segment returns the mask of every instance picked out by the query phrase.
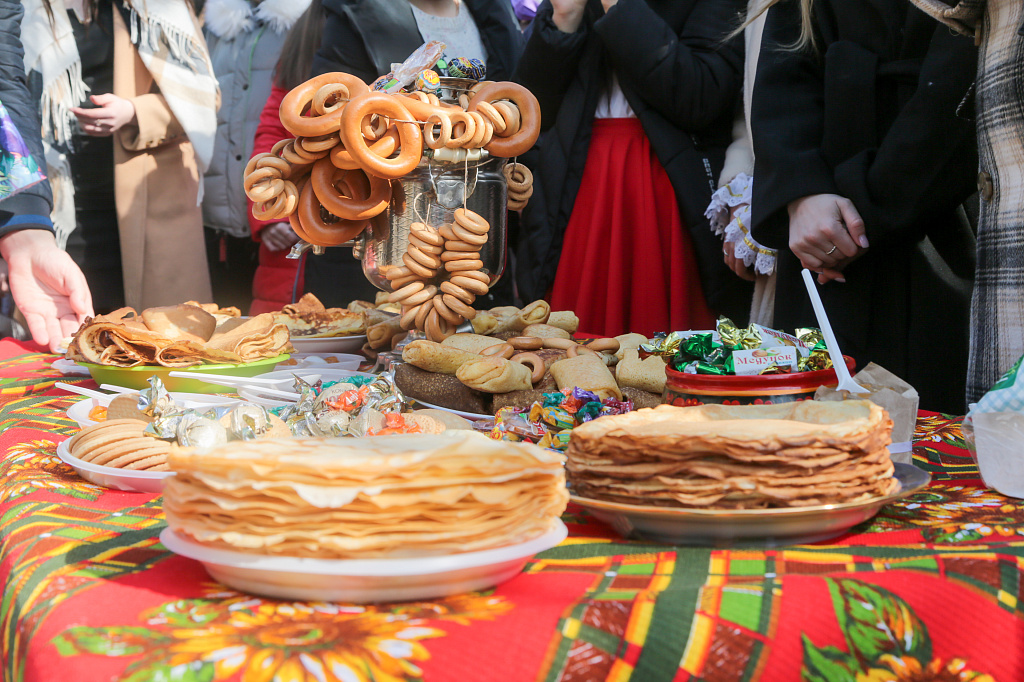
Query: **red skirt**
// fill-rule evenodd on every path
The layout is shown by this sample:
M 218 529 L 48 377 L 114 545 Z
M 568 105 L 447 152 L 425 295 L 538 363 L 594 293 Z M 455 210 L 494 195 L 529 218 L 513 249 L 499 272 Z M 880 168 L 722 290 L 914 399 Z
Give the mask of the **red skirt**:
M 565 234 L 563 250 L 549 300 L 553 310 L 573 310 L 580 319 L 580 332 L 606 336 L 635 332 L 649 336 L 656 332 L 713 328 L 714 317 L 705 304 L 691 238 L 682 222 L 672 186 L 637 119 L 595 119 L 583 178 Z

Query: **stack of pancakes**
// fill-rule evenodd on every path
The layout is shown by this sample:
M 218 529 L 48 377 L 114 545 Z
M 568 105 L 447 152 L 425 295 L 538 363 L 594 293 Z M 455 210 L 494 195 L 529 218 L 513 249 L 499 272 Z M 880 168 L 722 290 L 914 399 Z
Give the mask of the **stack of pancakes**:
M 630 504 L 701 508 L 734 509 L 807 506 L 857 501 L 891 493 L 899 486 L 887 448 L 893 423 L 883 409 L 868 401 L 822 402 L 809 401 L 776 405 L 674 407 L 668 405 L 595 420 L 574 429 L 568 450 L 568 476 L 575 495 Z
M 347 559 L 437 555 L 494 548 L 525 542 L 553 530 L 567 501 L 562 456 L 528 444 L 493 441 L 473 431 L 453 431 L 440 435 L 401 435 L 370 438 L 307 439 L 238 442 L 207 451 L 183 449 L 172 454 L 170 466 L 177 473 L 164 489 L 164 507 L 170 528 L 204 545 L 266 555 Z

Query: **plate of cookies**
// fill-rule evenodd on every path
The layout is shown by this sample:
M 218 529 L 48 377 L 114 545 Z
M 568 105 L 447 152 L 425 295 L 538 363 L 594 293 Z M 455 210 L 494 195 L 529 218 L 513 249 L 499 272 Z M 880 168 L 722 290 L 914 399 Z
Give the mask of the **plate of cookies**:
M 169 442 L 144 435 L 145 422 L 132 419 L 112 419 L 83 430 L 71 438 L 60 443 L 57 448 L 57 456 L 76 471 L 83 479 L 100 486 L 117 490 L 158 494 L 162 491 L 165 479 L 175 474 L 168 469 L 167 456 L 174 446 Z

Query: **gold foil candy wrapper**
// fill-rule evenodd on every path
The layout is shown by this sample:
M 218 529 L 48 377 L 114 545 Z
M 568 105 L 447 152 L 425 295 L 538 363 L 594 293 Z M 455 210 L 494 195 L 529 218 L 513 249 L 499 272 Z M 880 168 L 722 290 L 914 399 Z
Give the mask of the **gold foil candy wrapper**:
M 658 356 L 670 357 L 675 355 L 678 351 L 683 340 L 689 336 L 686 332 L 672 332 L 667 334 L 656 334 L 654 338 L 648 343 L 639 345 L 639 352 L 642 359 L 653 355 Z
M 743 331 L 734 324 L 730 318 L 722 316 L 718 318 L 716 325 L 716 329 L 720 336 L 722 345 L 731 348 L 741 346 L 741 342 L 743 337 Z
M 161 379 L 155 375 L 148 378 L 149 388 L 140 390 L 137 407 L 144 414 L 150 417 L 157 418 L 162 414 L 176 411 L 178 407 L 166 389 Z
M 798 371 L 811 371 L 826 370 L 833 367 L 832 360 L 823 341 L 815 345 L 811 350 L 809 357 L 798 359 Z
M 796 337 L 806 345 L 807 347 L 812 349 L 820 343 L 824 343 L 824 338 L 819 328 L 797 328 L 795 332 Z
M 783 366 L 774 364 L 766 367 L 761 370 L 757 375 L 766 375 L 787 374 L 791 372 L 791 368 L 788 366 Z

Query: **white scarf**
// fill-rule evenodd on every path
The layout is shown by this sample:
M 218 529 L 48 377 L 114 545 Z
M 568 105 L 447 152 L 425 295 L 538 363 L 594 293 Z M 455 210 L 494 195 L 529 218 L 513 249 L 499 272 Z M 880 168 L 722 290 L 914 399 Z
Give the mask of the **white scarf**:
M 131 40 L 172 112 L 182 126 L 194 149 L 201 176 L 212 158 L 216 129 L 217 84 L 204 39 L 197 30 L 190 11 L 183 0 L 126 0 L 131 8 Z M 22 28 L 26 72 L 39 72 L 43 88 L 41 103 L 42 131 L 49 173 L 55 185 L 54 219 L 59 243 L 63 243 L 75 225 L 73 191 L 70 180 L 70 169 L 65 153 L 74 128 L 74 116 L 69 109 L 85 101 L 87 88 L 82 79 L 81 63 L 64 0 L 51 0 L 52 26 L 41 0 L 23 0 L 25 11 Z M 200 181 L 197 203 L 201 201 L 203 185 Z

